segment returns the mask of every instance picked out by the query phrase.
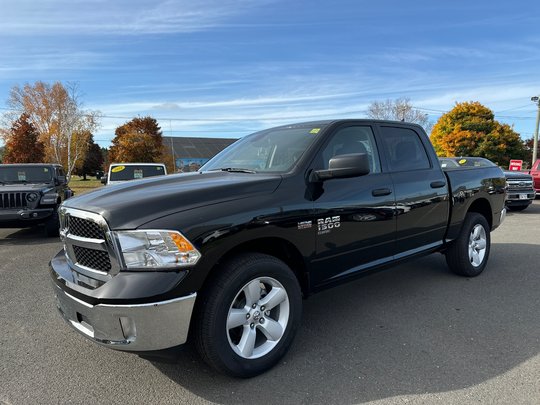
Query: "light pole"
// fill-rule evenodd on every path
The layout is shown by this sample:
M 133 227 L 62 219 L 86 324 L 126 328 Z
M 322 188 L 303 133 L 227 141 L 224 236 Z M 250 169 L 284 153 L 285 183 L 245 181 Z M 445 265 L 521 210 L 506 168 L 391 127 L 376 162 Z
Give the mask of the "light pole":
M 534 138 L 533 143 L 533 152 L 531 166 L 535 163 L 537 159 L 538 139 L 539 132 L 540 116 L 540 97 L 538 96 L 533 96 L 535 97 L 531 97 L 531 101 L 532 101 L 536 103 L 538 107 L 536 123 Z

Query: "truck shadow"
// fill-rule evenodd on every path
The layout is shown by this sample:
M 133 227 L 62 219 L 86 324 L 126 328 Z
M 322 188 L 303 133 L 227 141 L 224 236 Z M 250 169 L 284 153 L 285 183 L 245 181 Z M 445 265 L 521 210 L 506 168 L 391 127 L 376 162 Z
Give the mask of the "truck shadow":
M 537 198 L 537 199 L 533 201 L 531 205 L 528 206 L 525 210 L 521 211 L 512 211 L 508 210 L 506 214 L 510 216 L 517 215 L 533 215 L 540 214 L 540 199 Z
M 178 353 L 175 364 L 152 361 L 153 365 L 171 380 L 206 400 L 227 404 L 250 402 L 253 395 L 267 403 L 347 404 L 375 400 L 410 394 L 438 393 L 474 386 L 500 375 L 538 354 L 538 326 L 540 322 L 538 307 L 538 289 L 540 285 L 540 274 L 532 263 L 520 268 L 515 265 L 517 257 L 529 257 L 532 245 L 494 243 L 489 267 L 479 278 L 470 279 L 456 276 L 448 272 L 443 255 L 432 255 L 318 294 L 304 302 L 303 321 L 293 347 L 277 367 L 262 375 L 248 380 L 233 379 L 215 373 L 201 361 L 191 346 Z
M 51 243 L 59 243 L 59 237 L 46 237 L 44 228 L 41 226 L 35 226 L 30 228 L 0 228 L 0 245 L 41 245 Z

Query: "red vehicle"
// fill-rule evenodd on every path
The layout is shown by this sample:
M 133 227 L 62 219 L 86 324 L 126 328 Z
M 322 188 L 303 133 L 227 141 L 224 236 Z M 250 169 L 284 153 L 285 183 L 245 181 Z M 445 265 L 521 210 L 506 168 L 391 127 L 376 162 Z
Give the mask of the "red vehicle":
M 529 173 L 532 175 L 533 179 L 533 186 L 538 196 L 540 192 L 540 159 L 537 159 L 535 163 L 533 164 L 532 168 Z

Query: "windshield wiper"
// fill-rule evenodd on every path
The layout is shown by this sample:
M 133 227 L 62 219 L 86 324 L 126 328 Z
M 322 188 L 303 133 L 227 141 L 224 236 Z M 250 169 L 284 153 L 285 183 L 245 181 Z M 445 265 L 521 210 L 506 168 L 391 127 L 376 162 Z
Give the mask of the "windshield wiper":
M 237 168 L 227 167 L 229 168 L 224 168 L 212 169 L 208 171 L 222 171 L 231 172 L 250 173 L 256 173 L 256 171 L 249 169 L 241 168 Z

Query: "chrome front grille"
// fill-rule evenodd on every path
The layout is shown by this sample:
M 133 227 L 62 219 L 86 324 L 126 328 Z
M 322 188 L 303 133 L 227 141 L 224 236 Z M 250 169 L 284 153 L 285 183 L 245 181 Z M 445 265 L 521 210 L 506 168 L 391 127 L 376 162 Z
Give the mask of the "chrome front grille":
M 75 254 L 76 262 L 83 266 L 105 272 L 109 272 L 111 269 L 111 264 L 108 253 L 104 251 L 96 250 L 78 246 L 73 244 L 73 250 Z
M 60 229 L 68 264 L 77 274 L 77 279 L 84 280 L 85 289 L 90 285 L 101 285 L 119 272 L 120 268 L 117 255 L 114 240 L 105 219 L 98 214 L 70 208 L 61 207 L 59 211 L 60 215 Z M 89 283 L 88 278 L 99 281 L 99 283 Z
M 5 192 L 0 194 L 0 208 L 5 209 L 9 209 L 24 208 L 28 206 L 26 197 L 28 192 Z
M 97 239 L 105 240 L 105 233 L 103 228 L 99 224 L 95 222 L 90 220 L 68 215 L 66 219 L 67 224 L 66 228 L 69 229 L 69 234 L 82 237 L 86 238 Z
M 533 186 L 533 181 L 531 180 L 507 180 L 508 189 L 510 190 L 525 189 L 531 189 Z

